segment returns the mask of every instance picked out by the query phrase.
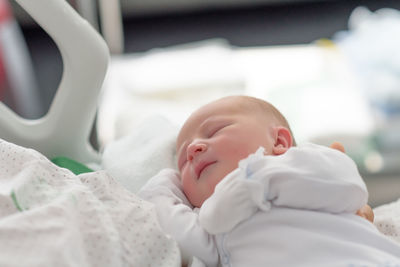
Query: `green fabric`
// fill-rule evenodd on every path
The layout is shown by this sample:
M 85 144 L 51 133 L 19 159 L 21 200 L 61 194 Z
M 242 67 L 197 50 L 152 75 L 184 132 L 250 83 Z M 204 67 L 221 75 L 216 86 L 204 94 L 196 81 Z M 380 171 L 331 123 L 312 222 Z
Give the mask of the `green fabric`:
M 92 172 L 94 171 L 83 164 L 69 158 L 65 157 L 58 157 L 51 159 L 51 161 L 58 166 L 64 168 L 68 169 L 77 175 L 80 174 L 85 173 Z
M 20 206 L 17 200 L 16 195 L 14 191 L 11 192 L 11 197 L 14 203 L 14 204 L 19 211 L 23 211 L 23 210 Z

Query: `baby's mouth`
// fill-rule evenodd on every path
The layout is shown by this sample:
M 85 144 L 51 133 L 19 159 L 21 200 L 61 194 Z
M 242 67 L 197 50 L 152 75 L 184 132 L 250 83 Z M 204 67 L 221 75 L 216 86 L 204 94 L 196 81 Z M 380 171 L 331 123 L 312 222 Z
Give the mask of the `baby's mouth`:
M 215 161 L 211 162 L 201 162 L 196 166 L 195 170 L 197 178 L 198 179 L 200 179 L 200 177 L 202 173 L 206 168 L 215 163 L 217 162 Z

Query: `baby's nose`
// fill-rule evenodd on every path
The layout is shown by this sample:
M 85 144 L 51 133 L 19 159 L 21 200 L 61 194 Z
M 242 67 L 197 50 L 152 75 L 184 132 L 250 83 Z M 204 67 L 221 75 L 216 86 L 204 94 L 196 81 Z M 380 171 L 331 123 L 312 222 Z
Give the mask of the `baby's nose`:
M 204 153 L 207 149 L 207 145 L 203 143 L 193 143 L 188 146 L 187 159 L 190 161 L 194 159 L 198 154 Z

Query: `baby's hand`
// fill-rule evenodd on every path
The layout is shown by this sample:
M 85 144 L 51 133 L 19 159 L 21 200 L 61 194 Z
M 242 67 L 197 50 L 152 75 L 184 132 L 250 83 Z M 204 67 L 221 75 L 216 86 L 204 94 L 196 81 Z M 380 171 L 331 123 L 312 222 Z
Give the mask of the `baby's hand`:
M 259 183 L 245 178 L 242 170 L 236 169 L 225 177 L 216 187 L 214 192 L 203 204 L 199 213 L 199 221 L 201 226 L 210 234 L 219 234 L 229 232 L 237 225 L 244 220 L 250 217 L 257 212 L 259 208 L 253 199 L 254 194 L 263 196 L 262 192 L 263 188 Z
M 356 214 L 357 215 L 362 217 L 366 219 L 372 223 L 373 223 L 374 219 L 374 214 L 372 209 L 369 205 L 365 205 L 365 206 L 358 210 Z
M 335 142 L 331 144 L 330 147 L 337 150 L 342 152 L 345 153 L 345 150 L 343 145 L 339 142 Z
M 139 190 L 138 195 L 144 199 L 153 202 L 153 198 L 162 201 L 162 196 L 166 196 L 170 199 L 176 199 L 178 203 L 182 203 L 190 207 L 192 207 L 188 200 L 183 192 L 179 174 L 176 170 L 167 168 L 162 170 L 157 174 L 153 177 Z
M 374 219 L 374 214 L 372 209 L 369 205 L 365 205 L 365 206 L 358 210 L 356 214 L 357 215 L 362 217 L 373 223 Z M 345 153 L 345 151 L 344 147 L 341 143 L 337 142 L 333 142 L 330 147 L 334 149 L 338 150 L 344 153 Z

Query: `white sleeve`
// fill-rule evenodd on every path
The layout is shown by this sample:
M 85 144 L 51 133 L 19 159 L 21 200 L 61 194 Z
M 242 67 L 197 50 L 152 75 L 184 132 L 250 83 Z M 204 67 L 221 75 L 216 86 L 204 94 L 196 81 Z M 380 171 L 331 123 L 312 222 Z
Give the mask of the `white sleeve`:
M 182 190 L 179 175 L 174 169 L 165 169 L 149 180 L 149 182 L 139 191 L 138 195 L 144 199 L 155 204 L 157 215 L 161 226 L 163 230 L 177 241 L 180 247 L 184 264 L 187 263 L 195 256 L 206 264 L 206 266 L 217 266 L 219 259 L 214 237 L 206 232 L 199 224 L 198 215 L 193 209 Z
M 326 147 L 313 144 L 309 144 L 299 147 L 294 147 L 289 149 L 285 154 L 278 156 L 266 156 L 243 162 L 243 168 L 245 168 L 249 179 L 260 181 L 264 188 L 265 200 L 270 201 L 275 205 L 279 206 L 320 211 L 332 213 L 354 213 L 366 204 L 368 199 L 368 194 L 366 186 L 358 171 L 357 167 L 353 160 L 344 153 L 337 150 Z
M 268 211 L 271 205 L 300 209 L 304 209 L 335 213 L 354 213 L 367 203 L 368 192 L 354 162 L 344 153 L 326 147 L 310 144 L 299 147 L 290 148 L 285 154 L 278 156 L 264 156 L 262 148 L 239 163 L 239 168 L 232 172 L 218 184 L 212 196 L 204 203 L 199 215 L 202 226 L 211 233 L 215 234 L 230 231 L 239 223 L 252 215 L 258 210 Z M 215 217 L 225 218 L 220 221 Z

